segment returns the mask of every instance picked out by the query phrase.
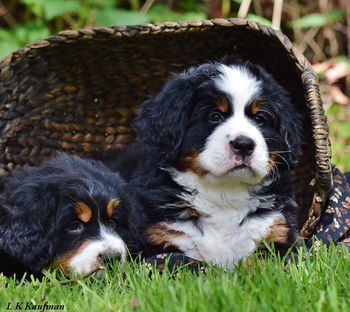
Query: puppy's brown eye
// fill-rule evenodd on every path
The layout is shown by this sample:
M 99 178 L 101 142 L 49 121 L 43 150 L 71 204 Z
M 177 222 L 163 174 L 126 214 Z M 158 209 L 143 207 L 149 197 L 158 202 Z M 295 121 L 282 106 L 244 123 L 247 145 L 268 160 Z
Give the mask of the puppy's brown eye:
M 259 114 L 258 114 L 254 116 L 254 120 L 257 124 L 261 125 L 265 123 L 266 119 L 263 115 Z
M 83 222 L 78 221 L 74 221 L 70 223 L 66 228 L 67 231 L 72 234 L 79 234 L 83 231 L 84 227 L 82 223 Z
M 224 119 L 222 114 L 217 110 L 213 111 L 210 115 L 210 122 L 215 123 L 219 123 Z

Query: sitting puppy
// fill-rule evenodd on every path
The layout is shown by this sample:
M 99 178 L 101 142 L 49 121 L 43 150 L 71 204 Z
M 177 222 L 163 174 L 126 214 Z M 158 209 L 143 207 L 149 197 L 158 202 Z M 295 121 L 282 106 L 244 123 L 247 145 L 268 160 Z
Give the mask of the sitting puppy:
M 106 164 L 119 171 L 129 182 L 138 203 L 131 222 L 141 241 L 141 250 L 146 257 L 163 252 L 181 252 L 194 259 L 208 261 L 232 269 L 239 260 L 251 254 L 263 239 L 274 241 L 277 248 L 284 253 L 296 238 L 298 207 L 294 198 L 290 178 L 290 170 L 297 164 L 300 153 L 301 135 L 301 121 L 286 92 L 262 67 L 247 62 L 229 61 L 225 63 L 210 63 L 191 68 L 169 80 L 155 97 L 151 98 L 142 105 L 135 121 L 142 143 L 106 158 Z
M 59 265 L 65 272 L 69 271 L 81 274 L 89 274 L 101 268 L 104 260 L 126 256 L 127 250 L 124 241 L 128 241 L 127 220 L 127 202 L 124 196 L 124 183 L 119 175 L 110 171 L 100 162 L 81 159 L 75 156 L 68 156 L 63 154 L 39 167 L 32 167 L 0 177 L 0 271 L 9 276 L 14 274 L 21 275 L 25 272 L 32 273 L 39 276 L 42 271 L 52 265 Z

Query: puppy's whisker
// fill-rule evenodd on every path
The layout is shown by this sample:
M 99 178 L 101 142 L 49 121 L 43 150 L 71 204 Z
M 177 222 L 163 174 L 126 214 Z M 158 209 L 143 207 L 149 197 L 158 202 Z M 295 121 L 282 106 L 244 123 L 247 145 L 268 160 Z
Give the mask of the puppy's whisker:
M 202 107 L 198 110 L 200 111 L 212 106 L 213 105 L 207 105 Z
M 285 150 L 287 151 L 269 151 L 268 150 L 269 154 L 278 153 L 290 153 L 293 151 L 289 150 Z
M 278 153 L 275 153 L 276 156 L 280 157 L 287 166 L 287 167 L 290 172 L 290 167 L 287 161 L 283 156 Z
M 266 108 L 261 108 L 260 110 L 261 112 L 265 112 L 266 114 L 270 115 L 273 120 L 274 123 L 277 124 L 277 120 L 275 114 L 268 109 Z
M 272 180 L 276 180 L 277 178 L 278 176 L 279 178 L 279 172 L 278 168 L 276 164 L 278 163 L 276 162 L 272 162 L 271 165 L 271 176 Z
M 197 151 L 196 152 L 196 156 L 198 156 L 198 154 L 199 154 L 206 149 L 204 148 L 206 147 L 203 147 Z
M 265 140 L 269 140 L 277 142 L 280 144 L 281 143 L 280 139 L 275 138 L 271 138 L 267 137 L 266 139 L 265 137 Z

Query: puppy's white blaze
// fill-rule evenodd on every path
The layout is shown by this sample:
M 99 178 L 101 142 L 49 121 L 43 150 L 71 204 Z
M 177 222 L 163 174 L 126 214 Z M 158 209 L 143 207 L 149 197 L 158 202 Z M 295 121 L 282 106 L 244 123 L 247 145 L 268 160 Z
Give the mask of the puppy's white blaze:
M 261 87 L 261 83 L 245 68 L 241 66 L 236 65 L 228 66 L 224 65 L 220 65 L 218 70 L 222 73 L 215 81 L 216 85 L 219 89 L 225 93 L 230 96 L 231 103 L 234 103 L 234 112 L 240 111 L 238 112 L 244 113 L 244 108 L 249 104 L 251 100 L 259 94 Z
M 216 86 L 230 96 L 231 100 L 233 115 L 215 129 L 211 135 L 206 140 L 205 147 L 198 156 L 199 164 L 213 175 L 219 177 L 225 175 L 225 180 L 235 178 L 243 182 L 253 184 L 259 183 L 268 173 L 268 149 L 265 141 L 259 129 L 249 120 L 245 114 L 245 108 L 259 94 L 260 88 L 260 83 L 248 72 L 243 68 L 238 66 L 234 67 L 230 67 L 223 65 L 219 67 L 222 73 L 216 81 Z M 248 169 L 242 169 L 230 171 L 233 167 L 239 164 L 231 150 L 229 142 L 241 135 L 247 136 L 255 142 L 256 146 L 253 153 L 250 158 L 250 162 L 253 172 Z
M 76 255 L 72 257 L 69 263 L 69 266 L 72 271 L 79 274 L 88 274 L 98 269 L 101 264 L 99 257 L 102 256 L 112 257 L 116 257 L 120 256 L 123 259 L 126 255 L 126 249 L 124 241 L 120 237 L 116 232 L 110 231 L 101 225 L 100 237 L 92 241 L 79 251 Z

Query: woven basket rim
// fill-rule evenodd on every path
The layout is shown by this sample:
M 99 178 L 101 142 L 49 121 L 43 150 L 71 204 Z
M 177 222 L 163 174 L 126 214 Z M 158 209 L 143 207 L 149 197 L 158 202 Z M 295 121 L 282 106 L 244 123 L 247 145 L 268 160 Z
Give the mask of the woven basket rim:
M 134 25 L 116 25 L 101 27 L 82 28 L 77 30 L 63 30 L 54 35 L 28 43 L 22 48 L 4 57 L 0 62 L 0 69 L 8 64 L 8 60 L 26 53 L 30 50 L 35 49 L 41 49 L 53 44 L 70 43 L 88 38 L 94 40 L 100 37 L 134 37 L 154 35 L 167 32 L 180 33 L 179 30 L 184 29 L 191 31 L 202 30 L 215 26 L 220 27 L 240 27 L 255 31 L 261 32 L 265 35 L 276 38 L 285 48 L 293 58 L 298 68 L 302 71 L 306 69 L 313 70 L 309 62 L 293 45 L 287 36 L 280 31 L 273 28 L 254 21 L 238 18 L 230 18 L 226 19 L 220 18 L 214 18 L 216 19 L 201 20 L 182 22 L 147 23 Z

